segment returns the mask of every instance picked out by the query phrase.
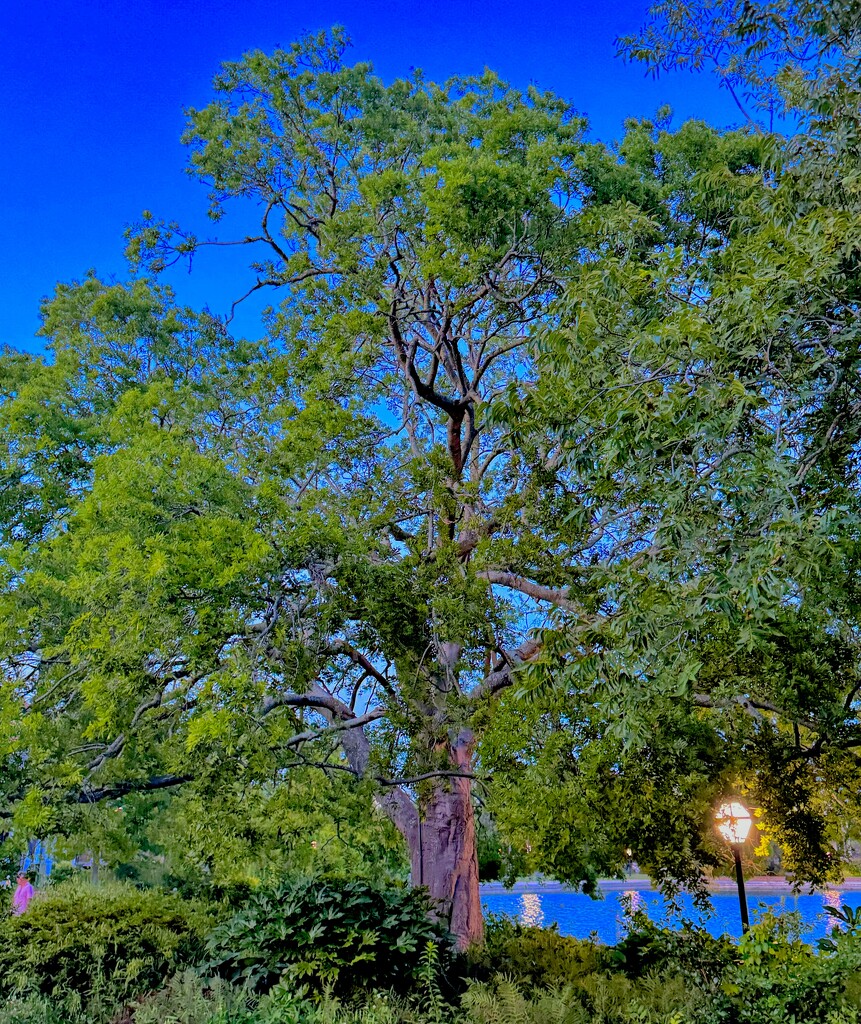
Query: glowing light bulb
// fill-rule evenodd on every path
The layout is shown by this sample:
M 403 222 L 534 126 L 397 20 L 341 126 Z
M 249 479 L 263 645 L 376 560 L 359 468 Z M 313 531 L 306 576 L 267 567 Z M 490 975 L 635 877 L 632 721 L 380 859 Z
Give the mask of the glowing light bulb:
M 731 844 L 742 844 L 748 837 L 752 823 L 751 815 L 745 806 L 737 801 L 732 801 L 721 806 L 716 815 L 717 826 L 724 839 Z

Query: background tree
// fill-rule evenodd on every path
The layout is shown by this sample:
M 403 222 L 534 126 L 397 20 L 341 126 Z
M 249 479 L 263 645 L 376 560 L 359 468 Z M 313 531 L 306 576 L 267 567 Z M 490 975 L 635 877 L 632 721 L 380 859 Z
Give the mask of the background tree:
M 586 660 L 580 635 L 559 630 L 560 662 L 552 675 L 535 665 L 534 684 L 569 682 L 565 727 L 588 739 L 594 712 L 582 705 L 585 665 L 601 720 L 622 739 L 625 755 L 612 759 L 608 786 L 618 787 L 708 719 L 721 739 L 724 782 L 744 789 L 763 810 L 766 827 L 782 842 L 797 876 L 821 881 L 836 868 L 845 822 L 857 817 L 858 725 L 858 287 L 858 21 L 854 5 L 670 3 L 655 6 L 653 20 L 639 37 L 621 41 L 628 53 L 660 71 L 711 64 L 745 109 L 746 131 L 717 138 L 704 126 L 689 125 L 674 137 L 656 126 L 642 132 L 616 177 L 616 193 L 596 215 L 594 239 L 571 274 L 566 293 L 569 315 L 543 338 L 537 378 L 523 383 L 509 420 L 528 432 L 537 421 L 558 438 L 559 458 L 616 529 L 613 544 L 598 551 L 587 575 L 606 614 Z M 712 766 L 698 788 L 706 794 L 718 775 Z M 530 754 L 513 774 L 536 771 Z M 768 132 L 771 114 L 789 133 Z

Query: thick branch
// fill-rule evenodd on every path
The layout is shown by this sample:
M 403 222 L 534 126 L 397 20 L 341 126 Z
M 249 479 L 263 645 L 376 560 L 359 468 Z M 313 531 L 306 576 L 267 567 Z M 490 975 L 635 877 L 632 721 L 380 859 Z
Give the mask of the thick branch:
M 449 416 L 456 415 L 463 416 L 463 404 L 441 394 L 433 388 L 428 386 L 422 379 L 415 364 L 417 345 L 412 343 L 408 348 L 404 340 L 396 314 L 393 310 L 389 317 L 390 326 L 396 357 L 408 379 L 413 390 L 417 397 L 446 412 Z
M 583 611 L 580 607 L 569 598 L 567 589 L 554 589 L 533 582 L 523 577 L 510 572 L 488 569 L 477 572 L 477 576 L 493 584 L 516 590 L 526 595 L 552 604 L 564 610 L 575 612 Z

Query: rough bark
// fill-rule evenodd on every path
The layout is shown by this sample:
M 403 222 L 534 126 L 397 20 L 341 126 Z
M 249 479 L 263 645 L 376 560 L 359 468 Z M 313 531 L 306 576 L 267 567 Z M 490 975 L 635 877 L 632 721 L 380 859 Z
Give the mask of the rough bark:
M 409 846 L 413 884 L 426 886 L 438 909 L 439 915 L 445 919 L 462 949 L 483 939 L 483 922 L 480 899 L 477 848 L 474 812 L 471 797 L 471 781 L 467 778 L 451 778 L 439 782 L 422 804 L 408 830 L 403 830 Z M 451 749 L 453 768 L 469 773 L 473 742 L 471 734 L 464 734 Z

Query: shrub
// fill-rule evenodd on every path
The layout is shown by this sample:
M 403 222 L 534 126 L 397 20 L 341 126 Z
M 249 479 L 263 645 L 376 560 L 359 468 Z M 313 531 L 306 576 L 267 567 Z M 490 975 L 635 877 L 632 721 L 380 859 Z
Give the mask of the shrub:
M 723 983 L 724 999 L 714 1005 L 714 1014 L 707 1023 L 768 1024 L 799 1021 L 808 1024 L 828 1024 L 832 1021 L 849 1024 L 860 1019 L 846 997 L 846 983 L 861 966 L 861 947 L 857 934 L 839 934 L 821 943 L 822 948 L 819 953 L 801 939 L 802 926 L 799 915 L 792 913 L 780 915 L 765 912 L 739 942 L 737 959 L 726 972 Z
M 428 896 L 420 889 L 380 888 L 367 881 L 339 882 L 316 878 L 259 890 L 250 897 L 243 909 L 215 929 L 206 941 L 207 956 L 203 970 L 265 993 L 283 977 L 308 985 L 315 991 L 327 989 L 342 997 L 367 989 L 408 990 L 416 978 L 428 941 L 441 946 L 448 957 L 451 940 L 440 926 L 430 921 Z
M 95 887 L 87 884 L 69 883 L 53 888 L 33 901 L 25 914 L 0 921 L 0 986 L 7 991 L 34 991 L 59 998 L 70 1012 L 93 1002 L 117 1002 L 158 985 L 179 966 L 190 961 L 199 949 L 203 922 L 198 909 L 173 895 L 116 884 Z
M 642 977 L 650 973 L 683 973 L 699 986 L 707 990 L 713 990 L 720 985 L 726 970 L 734 958 L 735 949 L 728 937 L 715 938 L 703 928 L 683 919 L 678 928 L 671 928 L 653 923 L 644 912 L 635 912 L 629 916 L 630 926 L 628 934 L 613 947 L 609 954 L 609 966 L 632 978 Z
M 549 928 L 523 926 L 507 917 L 491 915 L 487 919 L 484 945 L 468 952 L 470 976 L 480 980 L 488 980 L 497 975 L 503 975 L 518 984 L 529 988 L 560 987 L 605 967 L 607 957 L 606 948 L 589 941 L 560 935 L 555 925 Z

